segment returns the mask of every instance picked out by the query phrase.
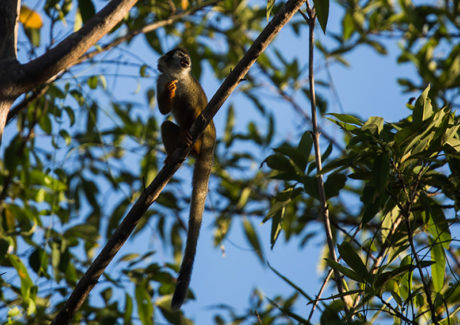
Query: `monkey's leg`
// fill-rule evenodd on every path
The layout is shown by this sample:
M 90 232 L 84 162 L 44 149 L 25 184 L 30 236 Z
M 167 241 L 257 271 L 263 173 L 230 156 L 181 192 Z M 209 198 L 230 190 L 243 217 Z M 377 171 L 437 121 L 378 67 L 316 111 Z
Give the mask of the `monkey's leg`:
M 164 121 L 161 127 L 162 140 L 166 150 L 167 156 L 171 155 L 176 147 L 182 143 L 188 145 L 192 142 L 192 138 L 188 130 L 181 129 L 178 125 L 170 121 Z M 191 151 L 191 155 L 195 157 L 199 155 L 201 143 L 201 139 L 198 139 L 195 143 Z
M 162 123 L 161 130 L 162 141 L 165 147 L 166 152 L 168 156 L 170 156 L 179 143 L 181 131 L 180 127 L 174 123 L 170 121 L 166 121 Z

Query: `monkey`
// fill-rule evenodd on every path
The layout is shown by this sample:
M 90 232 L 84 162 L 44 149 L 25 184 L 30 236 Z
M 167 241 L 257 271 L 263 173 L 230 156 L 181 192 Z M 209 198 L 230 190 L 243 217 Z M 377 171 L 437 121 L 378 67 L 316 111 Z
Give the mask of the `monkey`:
M 179 47 L 168 52 L 159 58 L 158 63 L 159 76 L 157 80 L 157 98 L 159 110 L 163 115 L 171 112 L 177 124 L 170 121 L 163 122 L 161 128 L 161 136 L 167 155 L 166 162 L 177 146 L 182 143 L 190 144 L 192 139 L 189 130 L 193 122 L 207 105 L 208 101 L 205 93 L 200 84 L 191 73 L 191 58 L 187 51 Z M 216 133 L 212 120 L 194 144 L 190 154 L 196 158 L 192 181 L 192 189 L 187 237 L 185 250 L 171 304 L 173 310 L 178 310 L 184 302 L 188 291 L 196 250 L 208 188 L 208 184 L 213 163 Z

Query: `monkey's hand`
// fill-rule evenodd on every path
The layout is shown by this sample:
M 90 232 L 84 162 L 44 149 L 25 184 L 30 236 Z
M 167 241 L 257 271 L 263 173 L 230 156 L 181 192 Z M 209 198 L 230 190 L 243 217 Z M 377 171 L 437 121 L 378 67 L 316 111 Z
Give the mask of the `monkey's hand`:
M 166 86 L 168 94 L 169 99 L 173 99 L 175 96 L 175 94 L 177 87 L 178 80 L 177 79 L 169 82 Z

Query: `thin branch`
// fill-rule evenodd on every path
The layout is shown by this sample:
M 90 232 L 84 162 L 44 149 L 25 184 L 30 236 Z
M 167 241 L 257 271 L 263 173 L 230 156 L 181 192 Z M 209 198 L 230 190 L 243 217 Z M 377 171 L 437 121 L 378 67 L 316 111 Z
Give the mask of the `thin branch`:
M 376 297 L 380 299 L 383 304 L 390 310 L 399 318 L 402 320 L 403 320 L 409 324 L 418 324 L 414 321 L 409 319 L 401 313 L 395 308 L 381 297 L 380 295 L 376 295 Z
M 334 270 L 330 269 L 329 270 L 322 284 L 314 302 L 311 310 L 309 316 L 308 321 L 310 321 L 317 306 L 317 305 L 321 299 L 322 293 L 323 293 L 327 283 L 328 283 L 332 275 L 333 271 Z M 361 229 L 361 227 L 357 227 L 354 234 L 350 236 L 352 240 L 354 240 Z M 340 261 L 340 256 L 337 261 Z
M 47 91 L 49 87 L 49 84 L 47 84 L 38 89 L 34 90 L 30 95 L 25 97 L 22 101 L 13 107 L 8 113 L 7 119 L 6 123 L 8 124 L 15 116 L 31 102 L 36 99 L 39 98 L 44 95 Z
M 421 168 L 416 176 L 416 181 L 412 190 L 412 194 L 409 194 L 409 191 L 406 186 L 403 178 L 399 170 L 395 165 L 395 168 L 398 174 L 398 177 L 402 184 L 402 187 L 408 199 L 406 206 L 404 208 L 399 202 L 398 205 L 405 220 L 407 231 L 409 244 L 413 255 L 415 259 L 416 263 L 416 267 L 419 272 L 420 278 L 424 289 L 431 314 L 431 317 L 434 324 L 440 324 L 437 320 L 435 308 L 431 296 L 431 291 L 423 273 L 421 262 L 415 247 L 413 235 L 410 222 L 410 215 L 412 210 L 412 206 L 415 201 L 422 173 L 425 171 L 425 168 Z
M 308 319 L 309 323 L 311 319 L 316 308 L 318 304 L 321 299 L 322 293 L 323 293 L 327 283 L 328 283 L 332 275 L 333 271 L 334 270 L 330 269 L 329 270 L 322 284 L 314 302 L 313 303 L 312 308 L 309 315 Z
M 195 120 L 190 129 L 190 133 L 193 140 L 189 146 L 181 145 L 174 151 L 168 163 L 160 171 L 153 181 L 142 193 L 95 260 L 81 279 L 67 301 L 54 320 L 52 324 L 67 324 L 86 299 L 90 292 L 97 283 L 99 278 L 118 251 L 126 241 L 148 208 L 156 199 L 169 180 L 182 164 L 196 140 L 212 119 L 222 105 L 243 78 L 258 57 L 306 0 L 289 0 L 281 10 L 277 13 L 255 41 L 248 51 L 227 77 L 200 116 Z
M 323 221 L 330 257 L 335 262 L 337 262 L 337 258 L 335 250 L 335 246 L 333 240 L 327 203 L 323 178 L 322 171 L 321 151 L 319 141 L 320 133 L 318 129 L 316 106 L 316 100 L 314 78 L 314 70 L 313 66 L 314 60 L 314 31 L 316 19 L 316 15 L 315 10 L 310 7 L 307 0 L 307 9 L 308 17 L 304 16 L 307 20 L 309 28 L 309 82 L 311 97 L 311 114 L 313 131 L 312 132 L 313 140 L 315 151 L 315 158 L 317 170 L 317 180 L 319 196 L 321 208 L 321 212 L 323 216 Z M 348 321 L 351 321 L 351 315 L 345 298 L 340 272 L 334 268 L 334 276 L 338 291 L 344 303 L 344 308 Z

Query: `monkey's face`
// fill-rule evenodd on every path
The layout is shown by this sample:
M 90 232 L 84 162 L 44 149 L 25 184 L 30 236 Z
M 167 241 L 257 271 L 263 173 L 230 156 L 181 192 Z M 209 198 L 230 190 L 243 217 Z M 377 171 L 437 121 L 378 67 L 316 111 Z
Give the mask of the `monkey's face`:
M 191 60 L 189 55 L 187 51 L 181 48 L 177 48 L 172 50 L 161 56 L 158 62 L 158 68 L 162 73 L 169 74 L 173 76 L 178 76 L 189 72 L 191 68 Z

